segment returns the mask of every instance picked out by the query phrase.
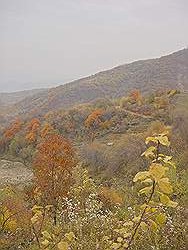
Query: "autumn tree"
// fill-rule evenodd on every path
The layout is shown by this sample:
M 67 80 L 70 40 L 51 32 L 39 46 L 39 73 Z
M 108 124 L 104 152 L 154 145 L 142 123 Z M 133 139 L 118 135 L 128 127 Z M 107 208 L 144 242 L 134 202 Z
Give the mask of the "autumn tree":
M 52 125 L 46 122 L 42 127 L 40 131 L 40 134 L 41 138 L 45 138 L 46 137 L 50 134 L 54 133 L 55 131 Z
M 7 152 L 10 143 L 13 138 L 14 138 L 17 133 L 19 133 L 22 127 L 22 121 L 19 119 L 15 119 L 10 125 L 8 128 L 6 128 L 2 134 L 1 138 L 0 139 L 0 153 L 5 153 L 6 150 Z
M 27 127 L 27 132 L 25 138 L 30 142 L 35 142 L 37 139 L 37 134 L 39 130 L 40 126 L 40 122 L 39 119 L 35 118 L 33 118 L 29 123 Z
M 30 237 L 30 224 L 31 212 L 30 212 L 24 199 L 23 198 L 23 192 L 22 192 L 15 187 L 7 186 L 5 187 L 0 189 L 0 243 L 1 249 L 18 249 L 19 244 L 24 244 L 24 240 L 25 240 Z
M 130 97 L 133 102 L 138 103 L 138 105 L 141 105 L 143 102 L 143 98 L 141 92 L 138 90 L 134 90 L 130 93 Z
M 98 110 L 94 110 L 87 118 L 84 123 L 85 127 L 89 130 L 91 139 L 91 141 L 95 141 L 94 140 L 96 133 L 96 129 L 100 127 L 101 122 L 101 118 L 103 114 L 103 110 L 101 109 L 96 109 Z
M 38 145 L 38 151 L 35 158 L 34 163 L 34 173 L 36 184 L 42 196 L 41 196 L 43 203 L 53 205 L 53 218 L 54 224 L 57 224 L 57 217 L 58 205 L 61 198 L 66 197 L 70 189 L 71 184 L 73 180 L 72 175 L 72 170 L 76 164 L 75 157 L 75 153 L 73 148 L 69 141 L 64 138 L 60 135 L 56 134 L 51 134 L 45 138 L 43 142 Z
M 22 124 L 21 120 L 20 119 L 16 119 L 4 133 L 5 138 L 9 140 L 11 140 L 16 134 L 17 133 L 21 130 Z

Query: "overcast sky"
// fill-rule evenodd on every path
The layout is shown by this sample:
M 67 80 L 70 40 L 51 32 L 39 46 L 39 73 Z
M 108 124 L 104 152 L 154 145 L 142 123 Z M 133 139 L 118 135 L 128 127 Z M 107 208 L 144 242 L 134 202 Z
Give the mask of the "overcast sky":
M 136 60 L 157 57 L 187 47 L 188 43 L 188 0 L 0 0 L 0 92 L 54 86 L 113 67 L 118 65 Z

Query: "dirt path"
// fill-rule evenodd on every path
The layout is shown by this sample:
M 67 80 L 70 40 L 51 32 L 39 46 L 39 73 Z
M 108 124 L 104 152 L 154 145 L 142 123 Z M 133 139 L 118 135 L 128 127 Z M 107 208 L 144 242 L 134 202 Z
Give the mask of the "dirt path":
M 150 119 L 154 118 L 152 116 L 148 115 L 146 115 L 135 112 L 127 110 L 125 110 L 127 113 L 140 117 L 148 119 L 148 118 Z
M 144 118 L 149 119 L 147 118 L 152 119 L 153 117 L 149 115 L 147 115 L 141 114 L 137 112 L 129 111 L 131 110 L 124 109 L 119 106 L 116 106 L 116 109 L 119 109 L 120 111 L 120 109 L 128 113 L 129 114 Z

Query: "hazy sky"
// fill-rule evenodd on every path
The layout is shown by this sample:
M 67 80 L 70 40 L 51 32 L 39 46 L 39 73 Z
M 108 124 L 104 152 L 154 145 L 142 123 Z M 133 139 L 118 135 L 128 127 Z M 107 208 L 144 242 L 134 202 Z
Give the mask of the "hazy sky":
M 188 45 L 188 0 L 0 0 L 0 92 L 5 91 L 11 91 L 43 87 L 54 86 L 121 64 L 135 60 L 156 57 L 181 49 Z

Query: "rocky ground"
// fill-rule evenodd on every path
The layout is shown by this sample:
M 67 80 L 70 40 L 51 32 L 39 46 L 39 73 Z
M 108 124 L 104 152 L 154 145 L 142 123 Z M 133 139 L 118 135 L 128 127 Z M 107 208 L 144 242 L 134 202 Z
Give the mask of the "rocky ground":
M 14 184 L 18 185 L 19 184 L 23 184 L 27 183 L 31 181 L 33 177 L 33 174 L 31 170 L 22 163 L 20 162 L 14 162 L 6 160 L 0 160 L 0 184 Z

